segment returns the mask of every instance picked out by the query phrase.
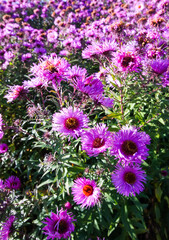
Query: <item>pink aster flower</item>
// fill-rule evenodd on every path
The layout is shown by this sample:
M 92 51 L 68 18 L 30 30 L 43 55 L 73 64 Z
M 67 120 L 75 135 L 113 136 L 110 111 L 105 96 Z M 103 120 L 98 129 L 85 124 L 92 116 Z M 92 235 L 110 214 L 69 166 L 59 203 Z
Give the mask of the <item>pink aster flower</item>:
M 102 52 L 101 53 L 105 56 L 109 58 L 110 57 L 112 57 L 113 52 L 116 51 L 117 45 L 115 41 L 115 40 L 110 41 L 106 40 L 102 45 Z
M 12 86 L 9 86 L 8 94 L 7 94 L 4 96 L 7 100 L 7 102 L 12 102 L 17 98 L 22 97 L 26 94 L 26 90 L 25 90 L 24 86 L 16 85 Z
M 77 138 L 81 133 L 83 128 L 86 128 L 88 125 L 89 120 L 87 116 L 88 115 L 83 114 L 83 112 L 76 108 L 72 109 L 74 108 L 70 106 L 69 108 L 64 108 L 58 113 L 53 114 L 52 125 L 52 127 L 53 131 L 57 131 L 61 133 L 62 136 L 66 135 L 67 136 L 71 136 L 75 138 Z
M 47 235 L 47 239 L 51 239 L 53 240 L 57 238 L 57 239 L 61 239 L 62 238 L 66 239 L 71 236 L 71 234 L 74 230 L 75 228 L 73 222 L 73 221 L 77 221 L 71 216 L 70 212 L 68 215 L 67 210 L 65 210 L 65 212 L 62 208 L 61 210 L 56 213 L 58 214 L 51 212 L 51 216 L 50 218 L 46 218 L 44 224 L 48 224 L 42 229 L 44 231 L 43 234 Z
M 8 151 L 8 147 L 7 144 L 4 143 L 0 143 L 0 154 L 3 153 L 4 153 Z
M 49 81 L 45 79 L 40 77 L 35 77 L 37 78 L 32 78 L 32 79 L 28 81 L 24 81 L 23 84 L 25 88 L 26 89 L 33 88 L 37 88 L 39 89 L 44 87 L 45 88 L 48 86 L 49 82 Z
M 54 55 L 52 55 L 48 57 L 47 56 L 43 57 L 40 61 L 39 64 L 34 64 L 30 71 L 31 71 L 32 75 L 35 75 L 33 76 L 41 78 L 47 81 L 54 80 L 56 80 L 57 82 L 61 82 L 59 81 L 64 80 L 65 74 L 66 71 L 69 66 L 69 64 L 65 59 L 58 57 Z
M 4 184 L 2 179 L 0 179 L 0 190 L 3 190 L 4 188 Z
M 21 187 L 21 183 L 19 178 L 15 176 L 11 176 L 7 179 L 6 179 L 4 184 L 5 188 L 12 190 L 14 189 L 17 190 Z
M 81 137 L 82 146 L 82 150 L 86 151 L 86 153 L 90 156 L 97 156 L 100 154 L 98 153 L 105 152 L 112 144 L 112 136 L 105 124 L 97 124 L 94 128 L 87 131 L 83 131 L 83 133 Z
M 121 49 L 121 51 L 116 53 L 115 55 L 115 59 L 114 57 L 113 60 L 114 65 L 118 67 L 119 71 L 125 72 L 129 72 L 138 71 L 140 66 L 141 61 L 139 57 L 134 50 L 126 49 Z
M 49 30 L 47 34 L 47 38 L 49 42 L 54 43 L 56 42 L 58 35 L 58 33 L 54 30 Z
M 112 145 L 111 154 L 120 159 L 120 161 L 124 161 L 127 164 L 131 162 L 131 161 L 135 162 L 140 163 L 147 158 L 148 154 L 148 149 L 145 145 L 150 144 L 150 139 L 149 135 L 144 132 L 138 132 L 137 128 L 132 126 L 123 126 L 121 130 L 113 135 L 113 140 Z
M 102 52 L 102 48 L 100 43 L 95 42 L 93 43 L 91 44 L 93 45 L 90 45 L 82 51 L 82 57 L 85 59 L 97 58 Z
M 81 205 L 83 208 L 86 207 L 92 207 L 99 203 L 101 195 L 100 188 L 98 188 L 95 181 L 93 180 L 88 179 L 84 178 L 79 178 L 77 179 L 76 179 L 72 188 L 72 193 L 74 197 L 73 199 L 76 203 Z
M 11 215 L 6 222 L 4 222 L 2 226 L 2 230 L 0 232 L 0 239 L 3 240 L 8 240 L 11 235 L 13 231 L 13 224 L 15 220 L 15 216 Z
M 125 196 L 135 196 L 137 192 L 137 194 L 138 194 L 143 191 L 144 187 L 143 183 L 147 182 L 146 181 L 146 176 L 145 171 L 144 171 L 138 166 L 134 166 L 132 167 L 128 166 L 124 167 L 120 165 L 118 165 L 117 164 L 116 169 L 112 174 L 111 179 L 112 177 L 112 182 L 117 190 L 117 192 Z

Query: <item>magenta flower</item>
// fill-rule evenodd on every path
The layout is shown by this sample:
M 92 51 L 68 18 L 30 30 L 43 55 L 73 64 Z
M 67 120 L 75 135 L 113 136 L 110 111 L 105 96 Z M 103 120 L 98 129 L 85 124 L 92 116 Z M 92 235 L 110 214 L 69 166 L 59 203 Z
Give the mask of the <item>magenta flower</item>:
M 0 190 L 3 190 L 4 188 L 4 184 L 2 179 L 0 179 Z
M 66 202 L 64 206 L 67 210 L 71 209 L 72 207 L 71 203 L 70 202 Z
M 8 151 L 8 147 L 7 144 L 4 143 L 0 143 L 0 154 L 3 153 L 4 153 Z
M 76 220 L 71 217 L 71 214 L 68 214 L 66 210 L 61 209 L 57 214 L 51 212 L 51 216 L 50 218 L 46 218 L 44 224 L 48 224 L 41 230 L 45 231 L 43 232 L 46 236 L 47 234 L 47 239 L 59 239 L 63 238 L 66 239 L 71 236 L 71 232 L 73 232 L 75 228 L 73 223 L 71 222 L 76 221 Z
M 167 69 L 169 66 L 169 60 L 167 59 L 159 59 L 152 61 L 151 66 L 154 72 L 160 75 L 161 74 L 162 74 L 167 71 Z
M 101 195 L 100 188 L 98 188 L 94 180 L 92 180 L 84 178 L 80 178 L 76 179 L 72 188 L 72 193 L 74 197 L 73 199 L 76 203 L 81 205 L 82 208 L 87 207 L 92 207 L 99 203 Z
M 75 65 L 74 66 L 68 69 L 67 74 L 66 72 L 67 77 L 70 81 L 71 82 L 76 85 L 78 80 L 80 80 L 84 79 L 87 73 L 87 70 L 84 68 L 80 68 L 79 66 Z
M 87 116 L 88 115 L 83 114 L 83 112 L 76 108 L 73 109 L 73 107 L 68 107 L 70 108 L 64 108 L 58 113 L 53 114 L 52 125 L 52 130 L 60 132 L 62 136 L 66 135 L 67 136 L 71 136 L 75 138 L 77 138 L 81 133 L 83 128 L 86 128 L 88 125 L 89 120 Z
M 100 43 L 94 42 L 93 41 L 92 45 L 88 45 L 88 47 L 83 50 L 82 53 L 82 57 L 85 59 L 98 58 L 102 52 L 102 47 Z
M 169 86 L 169 71 L 168 71 L 166 72 L 165 72 L 162 78 L 162 86 L 165 87 Z
M 11 176 L 7 179 L 6 179 L 4 184 L 5 188 L 12 190 L 15 189 L 13 190 L 17 190 L 21 187 L 21 183 L 19 178 L 15 176 Z
M 138 55 L 137 55 L 135 51 L 131 51 L 126 49 L 121 49 L 121 51 L 116 53 L 115 58 L 113 58 L 113 61 L 114 65 L 118 67 L 119 71 L 125 72 L 129 72 L 138 71 L 140 66 L 140 59 Z
M 3 129 L 2 131 L 3 121 L 1 113 L 0 115 L 0 139 L 2 139 L 4 134 Z
M 103 95 L 99 95 L 95 96 L 96 95 L 90 97 L 95 101 L 96 104 L 100 105 L 100 104 L 108 108 L 112 108 L 114 104 L 114 100 L 110 98 L 104 97 Z
M 102 94 L 103 92 L 104 91 L 102 82 L 98 79 L 93 77 L 94 76 L 90 76 L 90 77 L 85 78 L 76 82 L 78 83 L 74 86 L 77 90 L 89 95 L 90 96 L 96 96 Z
M 26 91 L 24 88 L 24 86 L 14 85 L 15 86 L 10 86 L 8 92 L 9 93 L 4 96 L 7 100 L 7 102 L 11 102 L 15 100 L 16 98 L 23 97 L 25 95 Z
M 115 40 L 110 41 L 106 40 L 102 45 L 102 52 L 101 53 L 105 56 L 109 58 L 110 57 L 112 57 L 113 52 L 116 51 L 117 45 L 115 41 Z
M 3 240 L 8 240 L 13 231 L 13 224 L 15 220 L 15 216 L 11 215 L 6 222 L 4 222 L 2 226 L 2 230 L 0 232 L 0 239 Z
M 118 165 L 117 164 L 116 169 L 112 174 L 111 179 L 112 177 L 112 182 L 117 190 L 117 192 L 125 196 L 135 196 L 137 192 L 137 194 L 138 194 L 143 191 L 144 188 L 143 183 L 147 182 L 146 181 L 146 176 L 145 171 L 144 171 L 138 166 L 134 166 L 132 167 L 128 166 L 124 167 L 120 165 Z
M 31 70 L 30 70 L 33 76 L 44 79 L 45 81 L 56 80 L 59 82 L 62 80 L 64 80 L 65 74 L 66 71 L 69 66 L 69 64 L 65 59 L 52 55 L 48 57 L 47 56 L 43 57 L 37 65 L 35 63 Z
M 131 127 L 127 126 L 123 126 L 121 130 L 113 135 L 113 141 L 112 145 L 111 154 L 113 155 L 121 160 L 125 161 L 126 164 L 132 161 L 134 161 L 138 163 L 140 163 L 147 158 L 148 154 L 148 150 L 146 146 L 148 144 L 150 144 L 150 139 L 149 135 L 144 132 L 138 132 L 137 128 L 136 128 L 132 126 Z
M 97 124 L 94 128 L 87 131 L 83 131 L 81 138 L 82 146 L 82 150 L 86 151 L 86 153 L 90 156 L 97 156 L 100 154 L 98 153 L 105 152 L 112 144 L 112 136 L 110 132 L 106 130 L 108 129 L 105 124 Z

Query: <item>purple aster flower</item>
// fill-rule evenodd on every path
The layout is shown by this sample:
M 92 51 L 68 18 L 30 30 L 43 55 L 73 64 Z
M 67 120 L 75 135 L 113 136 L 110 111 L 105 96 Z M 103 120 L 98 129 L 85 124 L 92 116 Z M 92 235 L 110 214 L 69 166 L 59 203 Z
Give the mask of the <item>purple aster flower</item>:
M 32 54 L 30 53 L 25 53 L 27 54 L 23 54 L 21 58 L 23 62 L 31 58 L 32 58 Z
M 4 143 L 0 143 L 0 154 L 3 153 L 4 153 L 8 151 L 8 147 L 7 144 Z
M 111 179 L 112 177 L 112 182 L 117 190 L 117 192 L 125 196 L 135 196 L 137 192 L 138 195 L 144 188 L 143 183 L 147 182 L 146 181 L 146 176 L 145 171 L 144 171 L 138 166 L 134 166 L 132 167 L 128 166 L 124 167 L 120 165 L 118 165 L 117 164 L 116 169 L 112 174 Z
M 51 212 L 51 216 L 50 218 L 46 218 L 44 224 L 48 224 L 42 229 L 44 231 L 43 234 L 47 235 L 47 239 L 60 239 L 62 238 L 67 239 L 75 229 L 74 224 L 71 222 L 76 221 L 76 220 L 72 218 L 71 214 L 68 214 L 66 210 L 61 209 L 61 210 L 56 213 L 58 214 Z
M 82 80 L 77 81 L 77 84 L 75 86 L 76 89 L 84 93 L 90 95 L 88 96 L 93 96 L 102 94 L 103 92 L 104 91 L 102 82 L 98 79 L 97 79 L 92 76 L 91 76 L 87 78 L 85 78 Z
M 3 226 L 1 231 L 0 232 L 0 239 L 4 240 L 8 240 L 14 229 L 13 226 L 13 224 L 15 220 L 15 216 L 11 215 L 6 222 L 4 222 L 2 226 Z
M 74 197 L 73 199 L 77 204 L 81 205 L 82 208 L 87 207 L 92 207 L 99 203 L 100 201 L 101 193 L 100 188 L 98 188 L 95 181 L 93 180 L 88 179 L 84 178 L 79 178 L 74 181 L 74 184 L 72 188 L 72 193 Z
M 14 189 L 17 190 L 21 187 L 21 183 L 19 178 L 15 176 L 11 176 L 7 179 L 6 179 L 4 184 L 5 186 L 5 188 L 12 190 Z
M 101 95 L 97 95 L 99 96 L 95 96 L 91 97 L 93 96 L 90 97 L 95 101 L 96 104 L 100 104 L 108 108 L 112 108 L 114 104 L 114 100 L 110 98 L 107 98 Z
M 165 72 L 162 78 L 162 86 L 165 87 L 169 86 L 169 71 L 168 71 L 166 72 Z
M 161 74 L 162 74 L 167 71 L 167 69 L 169 66 L 169 60 L 167 59 L 159 59 L 152 61 L 151 66 L 154 72 L 160 75 Z
M 98 153 L 105 152 L 112 144 L 112 136 L 110 132 L 106 130 L 108 129 L 105 124 L 97 124 L 94 128 L 87 131 L 83 131 L 81 138 L 82 146 L 82 150 L 85 150 L 88 155 L 91 156 L 97 156 L 100 154 Z
M 15 100 L 16 98 L 25 96 L 26 92 L 27 92 L 24 88 L 24 86 L 15 85 L 13 86 L 9 86 L 8 94 L 7 94 L 4 96 L 7 100 L 7 102 L 11 102 Z
M 87 70 L 84 68 L 80 68 L 79 66 L 75 65 L 73 67 L 69 68 L 66 74 L 68 79 L 76 85 L 78 80 L 80 80 L 84 79 L 87 73 Z
M 83 114 L 83 112 L 76 108 L 72 109 L 74 108 L 70 106 L 69 108 L 64 108 L 58 113 L 53 114 L 52 127 L 53 131 L 57 131 L 61 133 L 62 136 L 67 135 L 67 136 L 71 136 L 75 138 L 81 134 L 83 128 L 86 128 L 88 124 L 89 120 L 87 116 L 88 115 Z
M 150 139 L 149 135 L 144 132 L 138 132 L 138 131 L 135 127 L 131 126 L 123 126 L 121 130 L 113 135 L 113 141 L 112 145 L 111 154 L 120 159 L 121 160 L 119 161 L 124 160 L 126 164 L 130 162 L 131 161 L 136 161 L 137 163 L 141 163 L 141 161 L 146 159 L 148 155 L 148 150 L 146 146 L 148 144 L 150 144 Z

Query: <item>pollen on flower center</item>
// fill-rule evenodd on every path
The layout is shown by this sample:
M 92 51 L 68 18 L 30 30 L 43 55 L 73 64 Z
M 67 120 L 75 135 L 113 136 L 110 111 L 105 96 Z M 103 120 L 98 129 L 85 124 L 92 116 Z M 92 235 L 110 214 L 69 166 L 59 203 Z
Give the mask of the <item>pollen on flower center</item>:
M 61 219 L 59 223 L 59 227 L 58 232 L 61 234 L 63 234 L 67 232 L 68 230 L 68 224 L 66 220 L 62 219 Z
M 128 67 L 130 62 L 133 62 L 133 58 L 131 56 L 127 56 L 123 58 L 122 63 L 123 68 L 124 67 Z
M 76 129 L 79 125 L 79 121 L 75 118 L 71 117 L 71 118 L 66 119 L 65 123 L 65 127 L 68 129 L 72 129 L 72 130 Z
M 93 148 L 99 148 L 103 146 L 104 146 L 105 142 L 104 139 L 102 139 L 98 137 L 94 139 L 93 144 Z
M 86 185 L 83 187 L 83 191 L 84 195 L 88 197 L 89 196 L 93 194 L 93 187 L 90 185 Z
M 47 68 L 51 73 L 58 72 L 55 66 L 51 64 L 48 66 L 47 67 Z
M 125 182 L 126 182 L 132 185 L 133 184 L 136 182 L 136 175 L 132 172 L 127 172 L 126 174 L 125 172 L 124 178 Z
M 138 149 L 136 144 L 132 141 L 131 140 L 127 140 L 123 142 L 121 149 L 124 154 L 128 156 L 132 155 L 137 152 Z

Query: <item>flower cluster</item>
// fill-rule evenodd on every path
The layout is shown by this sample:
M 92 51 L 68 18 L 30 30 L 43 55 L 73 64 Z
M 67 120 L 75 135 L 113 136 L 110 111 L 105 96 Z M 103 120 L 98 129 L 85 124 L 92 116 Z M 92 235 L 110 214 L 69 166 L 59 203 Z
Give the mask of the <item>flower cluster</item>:
M 167 87 L 169 86 L 169 26 L 168 22 L 169 0 L 138 1 L 128 0 L 108 1 L 86 0 L 79 1 L 75 0 L 2 0 L 0 6 L 0 66 L 1 70 L 0 93 L 2 97 L 0 120 L 0 212 L 3 212 L 0 234 L 0 239 L 7 240 L 14 234 L 11 238 L 24 238 L 69 239 L 73 234 L 73 239 L 96 239 L 104 238 L 103 233 L 111 239 L 116 238 L 121 239 L 118 234 L 123 226 L 126 239 L 134 237 L 134 228 L 138 226 L 137 232 L 142 232 L 144 226 L 139 229 L 141 222 L 139 218 L 132 216 L 137 224 L 129 223 L 131 230 L 127 236 L 128 224 L 121 211 L 122 203 L 129 212 L 134 210 L 136 196 L 142 192 L 147 181 L 146 172 L 142 166 L 151 168 L 156 152 L 165 158 L 167 141 L 160 142 L 168 137 L 167 129 L 168 97 Z M 158 195 L 158 190 L 162 193 L 163 184 L 157 179 L 167 177 L 167 168 L 162 167 L 156 175 L 156 180 L 151 187 L 158 187 L 152 199 L 157 198 L 159 204 L 162 197 L 166 198 L 165 194 Z M 19 218 L 18 225 L 19 230 L 14 232 L 14 224 L 16 219 L 15 215 Z M 148 151 L 152 136 L 152 148 L 156 147 L 157 151 Z M 42 231 L 45 236 L 39 233 L 40 223 L 44 224 Z M 6 199 L 10 199 L 11 204 L 5 204 Z M 41 222 L 50 211 L 51 215 Z M 162 166 L 160 160 L 156 170 Z M 61 210 L 54 212 L 56 206 Z M 159 146 L 164 148 L 158 152 Z M 158 127 L 153 126 L 158 123 Z M 85 226 L 80 225 L 85 222 Z

